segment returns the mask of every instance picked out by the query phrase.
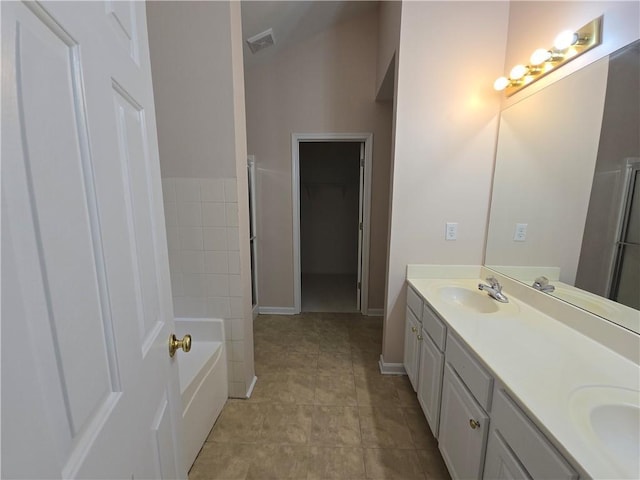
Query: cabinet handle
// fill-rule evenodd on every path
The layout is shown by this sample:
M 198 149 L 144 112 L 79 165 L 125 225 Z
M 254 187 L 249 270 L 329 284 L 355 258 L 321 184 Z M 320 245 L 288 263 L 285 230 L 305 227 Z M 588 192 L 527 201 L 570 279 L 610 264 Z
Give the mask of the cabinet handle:
M 418 333 L 417 338 L 420 342 L 423 338 L 423 336 L 419 334 Z
M 411 331 L 415 333 L 417 330 L 417 328 L 413 326 L 412 328 L 411 326 Z
M 470 426 L 472 429 L 476 429 L 480 427 L 480 423 L 473 419 L 470 419 L 469 422 Z

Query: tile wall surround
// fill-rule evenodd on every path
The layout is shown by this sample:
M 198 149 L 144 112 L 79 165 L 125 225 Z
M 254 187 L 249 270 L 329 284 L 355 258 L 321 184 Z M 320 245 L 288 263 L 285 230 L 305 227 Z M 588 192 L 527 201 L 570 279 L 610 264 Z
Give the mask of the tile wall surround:
M 244 318 L 240 264 L 237 191 L 236 178 L 163 178 L 162 180 L 174 313 L 174 317 L 213 318 L 224 319 L 228 360 L 229 396 L 234 397 L 244 397 L 246 393 L 245 372 Z

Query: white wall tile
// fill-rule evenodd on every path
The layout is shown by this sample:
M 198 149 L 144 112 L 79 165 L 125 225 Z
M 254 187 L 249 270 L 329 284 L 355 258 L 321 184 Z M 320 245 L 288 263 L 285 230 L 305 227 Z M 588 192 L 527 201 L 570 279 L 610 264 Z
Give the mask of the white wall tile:
M 226 217 L 226 225 L 229 227 L 237 227 L 239 223 L 238 214 L 238 203 L 225 203 Z
M 204 227 L 203 231 L 204 237 L 204 250 L 217 251 L 227 251 L 227 229 L 224 227 Z
M 231 336 L 232 340 L 244 340 L 244 318 L 236 318 L 232 320 L 231 332 Z
M 162 178 L 162 185 L 163 199 L 164 203 L 176 203 L 176 194 L 175 190 L 174 179 L 170 178 Z
M 232 368 L 232 374 L 234 381 L 244 381 L 244 379 L 245 367 L 244 362 L 237 362 L 232 360 L 231 362 Z
M 177 208 L 178 226 L 190 226 L 199 227 L 203 225 L 202 203 L 198 202 L 177 202 Z
M 176 196 L 176 202 L 201 202 L 200 191 L 200 183 L 199 179 L 187 178 L 175 178 L 174 180 Z
M 226 226 L 227 221 L 226 220 L 225 208 L 226 204 L 220 203 L 202 203 L 202 218 L 204 226 L 217 227 L 222 227 Z
M 245 398 L 246 394 L 245 386 L 244 381 L 240 382 L 234 381 L 229 382 L 229 395 L 234 398 Z M 233 377 L 230 374 L 229 377 Z
M 228 318 L 225 318 L 224 321 L 225 333 L 226 339 L 227 341 L 231 341 L 232 327 L 232 320 Z
M 172 295 L 173 297 L 184 296 L 183 283 L 182 273 L 171 273 L 170 277 L 171 281 Z
M 206 299 L 203 297 L 174 297 L 174 315 L 177 317 L 191 317 L 202 318 L 206 317 Z
M 239 233 L 237 227 L 227 227 L 227 245 L 229 251 L 239 251 Z
M 173 226 L 178 225 L 177 214 L 177 204 L 174 202 L 169 202 L 164 204 L 164 208 L 165 220 L 166 225 L 171 225 Z
M 201 198 L 202 202 L 219 202 L 221 203 L 225 201 L 224 186 L 224 179 L 201 179 L 200 183 L 201 193 Z
M 213 297 L 220 297 L 224 296 L 228 298 L 230 289 L 229 284 L 229 276 L 226 274 L 205 274 L 205 295 Z
M 207 316 L 214 318 L 220 318 L 225 319 L 229 317 L 230 313 L 229 297 L 207 297 Z M 229 339 L 231 335 L 231 331 L 229 328 L 228 332 L 225 328 L 225 333 Z
M 170 250 L 169 251 L 169 261 L 170 273 L 171 275 L 179 273 L 181 273 L 181 265 L 180 258 L 178 252 L 180 251 L 176 250 L 174 251 Z
M 229 256 L 228 252 L 224 251 L 204 251 L 204 273 L 226 274 L 229 273 Z
M 181 273 L 204 273 L 204 251 L 179 251 L 180 257 Z
M 242 341 L 232 341 L 232 355 L 231 357 L 232 361 L 237 362 L 243 362 L 244 360 L 244 341 L 240 340 Z
M 238 251 L 228 252 L 228 273 L 235 274 L 240 274 L 240 255 Z
M 239 319 L 243 318 L 244 314 L 243 307 L 243 299 L 240 297 L 230 297 L 229 302 L 230 300 L 230 317 L 234 319 Z
M 204 297 L 205 287 L 205 276 L 201 274 L 193 274 L 183 273 L 183 287 L 184 295 L 188 297 Z
M 237 179 L 233 178 L 225 179 L 224 178 L 225 201 L 228 202 L 237 202 Z
M 166 224 L 167 238 L 168 251 L 175 251 L 179 250 L 180 246 L 179 237 L 179 233 L 177 225 L 172 225 Z M 225 233 L 226 236 L 226 230 Z
M 179 245 L 179 250 L 203 250 L 203 231 L 202 227 L 179 227 L 178 231 Z
M 243 293 L 243 288 L 240 275 L 229 275 L 228 277 L 229 291 L 229 295 L 233 297 L 242 297 Z

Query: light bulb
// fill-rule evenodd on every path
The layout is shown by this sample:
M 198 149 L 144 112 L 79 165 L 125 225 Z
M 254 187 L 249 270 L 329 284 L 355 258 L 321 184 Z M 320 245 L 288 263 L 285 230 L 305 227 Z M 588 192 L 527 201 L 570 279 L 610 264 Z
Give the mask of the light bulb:
M 523 65 L 515 65 L 510 72 L 510 79 L 513 80 L 518 80 L 522 78 L 528 71 L 527 67 Z
M 554 41 L 554 47 L 558 50 L 563 50 L 567 48 L 576 43 L 578 39 L 578 35 L 573 31 L 569 30 L 565 30 L 557 35 Z
M 493 86 L 495 90 L 500 91 L 504 90 L 510 83 L 509 79 L 503 76 L 498 78 L 494 82 Z
M 543 48 L 541 48 L 534 51 L 531 56 L 530 59 L 531 64 L 535 66 L 540 65 L 547 61 L 552 57 L 551 52 Z

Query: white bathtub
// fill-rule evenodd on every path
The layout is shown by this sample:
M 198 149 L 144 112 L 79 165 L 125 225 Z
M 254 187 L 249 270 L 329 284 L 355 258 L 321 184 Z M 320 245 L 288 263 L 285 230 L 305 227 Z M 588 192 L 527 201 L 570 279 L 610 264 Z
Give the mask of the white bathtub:
M 189 353 L 178 356 L 178 364 L 183 411 L 183 444 L 185 465 L 188 472 L 222 409 L 228 397 L 227 366 L 224 325 L 223 319 L 175 318 L 176 337 L 181 338 L 186 334 L 192 335 L 192 347 Z

